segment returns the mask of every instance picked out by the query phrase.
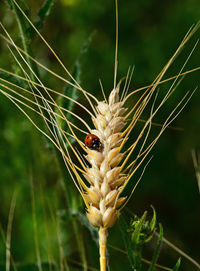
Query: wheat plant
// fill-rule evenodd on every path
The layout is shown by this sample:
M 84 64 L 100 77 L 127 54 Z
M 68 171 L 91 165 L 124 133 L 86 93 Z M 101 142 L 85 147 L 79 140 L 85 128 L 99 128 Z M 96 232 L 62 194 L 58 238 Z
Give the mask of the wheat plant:
M 119 82 L 117 78 L 118 58 L 118 4 L 115 0 L 116 14 L 116 38 L 113 88 L 107 98 L 100 81 L 102 96 L 101 100 L 84 89 L 73 75 L 69 71 L 55 52 L 26 14 L 18 1 L 12 0 L 11 5 L 30 26 L 48 48 L 66 74 L 69 79 L 59 75 L 32 57 L 24 39 L 23 49 L 18 46 L 8 32 L 2 23 L 1 27 L 4 33 L 2 37 L 6 42 L 20 73 L 16 74 L 1 68 L 0 87 L 0 92 L 16 105 L 21 112 L 25 115 L 34 126 L 38 130 L 51 142 L 60 153 L 73 182 L 79 192 L 86 207 L 86 214 L 90 223 L 99 230 L 100 271 L 106 271 L 106 248 L 109 228 L 113 227 L 120 214 L 130 199 L 141 179 L 136 181 L 132 178 L 141 166 L 145 169 L 144 163 L 150 152 L 164 131 L 180 113 L 193 95 L 194 91 L 187 91 L 161 124 L 156 124 L 161 128 L 156 136 L 149 141 L 149 137 L 155 115 L 159 114 L 160 110 L 168 100 L 175 92 L 179 84 L 179 79 L 188 73 L 198 70 L 198 68 L 184 72 L 185 67 L 196 47 L 196 43 L 177 75 L 164 80 L 164 76 L 177 56 L 199 27 L 199 23 L 191 27 L 174 53 L 150 86 L 130 91 L 130 86 L 133 70 L 129 68 L 126 76 Z M 81 98 L 77 99 L 70 95 L 63 94 L 49 87 L 41 80 L 35 67 L 38 67 L 57 79 L 72 87 Z M 74 113 L 70 106 L 67 108 L 59 103 L 59 97 L 78 107 L 88 115 L 87 119 L 82 118 L 81 114 Z M 158 103 L 158 86 L 167 81 L 173 82 L 161 99 Z M 98 148 L 85 145 L 83 140 L 88 134 L 96 137 Z M 135 137 L 134 130 L 146 109 L 148 116 Z M 45 127 L 36 122 L 33 112 L 43 120 Z M 129 104 L 129 99 L 134 95 L 138 98 L 134 104 Z M 125 189 L 131 183 L 133 183 L 129 192 Z M 17 83 L 22 82 L 23 86 Z M 12 77 L 12 81 L 7 79 Z

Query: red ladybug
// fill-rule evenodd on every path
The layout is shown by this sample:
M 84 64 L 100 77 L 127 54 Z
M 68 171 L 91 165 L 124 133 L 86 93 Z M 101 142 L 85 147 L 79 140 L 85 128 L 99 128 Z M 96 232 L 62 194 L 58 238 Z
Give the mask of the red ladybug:
M 92 134 L 88 134 L 85 139 L 85 145 L 94 150 L 101 151 L 102 149 L 102 145 L 99 138 L 96 135 Z

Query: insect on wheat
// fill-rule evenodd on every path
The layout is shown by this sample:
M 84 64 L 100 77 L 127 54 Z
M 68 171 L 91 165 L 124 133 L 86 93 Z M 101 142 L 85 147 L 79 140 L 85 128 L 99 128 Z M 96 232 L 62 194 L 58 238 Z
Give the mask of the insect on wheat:
M 13 0 L 13 4 L 20 12 L 55 57 L 70 79 L 68 80 L 49 69 L 35 59 L 26 51 L 17 46 L 1 23 L 9 49 L 24 76 L 12 73 L 1 68 L 1 71 L 26 83 L 28 87 L 23 87 L 2 77 L 0 85 L 0 92 L 15 104 L 38 130 L 49 139 L 60 152 L 73 181 L 79 192 L 86 206 L 88 219 L 93 226 L 98 228 L 99 232 L 100 263 L 101 271 L 106 271 L 106 247 L 108 232 L 108 228 L 112 227 L 120 213 L 131 197 L 139 181 L 135 183 L 131 193 L 127 196 L 124 192 L 132 177 L 144 161 L 164 131 L 178 115 L 186 105 L 193 93 L 187 92 L 177 105 L 172 110 L 161 126 L 159 133 L 151 142 L 147 144 L 147 139 L 151 129 L 153 119 L 160 109 L 175 91 L 178 78 L 184 74 L 183 70 L 195 48 L 196 44 L 185 62 L 178 75 L 168 79 L 174 81 L 159 104 L 156 103 L 158 94 L 157 88 L 162 82 L 163 77 L 175 58 L 197 29 L 199 24 L 190 29 L 173 55 L 158 75 L 151 85 L 129 92 L 130 81 L 133 72 L 129 69 L 123 84 L 122 80 L 117 84 L 118 38 L 118 9 L 116 0 L 116 43 L 114 73 L 114 86 L 107 99 L 104 94 L 103 101 L 99 100 L 81 87 L 34 25 L 17 2 Z M 34 70 L 30 63 L 36 64 L 51 75 L 76 89 L 79 93 L 89 104 L 88 108 L 81 102 L 52 89 L 46 86 Z M 74 103 L 88 114 L 93 123 L 94 127 L 90 127 L 84 119 L 67 108 L 59 105 L 55 99 L 55 95 L 60 96 Z M 144 111 L 151 102 L 151 107 L 149 116 L 133 142 L 131 133 Z M 32 119 L 27 110 L 33 111 L 42 118 L 48 130 L 48 133 Z M 131 108 L 126 106 L 126 102 L 135 94 L 141 95 Z M 79 151 L 74 147 L 73 140 L 78 143 L 88 163 L 86 163 Z M 68 113 L 81 125 L 77 125 L 67 118 Z M 65 122 L 68 130 L 62 129 L 61 120 Z M 83 137 L 78 137 L 77 133 L 82 133 Z M 137 148 L 137 154 L 132 158 Z M 82 139 L 86 137 L 85 144 Z

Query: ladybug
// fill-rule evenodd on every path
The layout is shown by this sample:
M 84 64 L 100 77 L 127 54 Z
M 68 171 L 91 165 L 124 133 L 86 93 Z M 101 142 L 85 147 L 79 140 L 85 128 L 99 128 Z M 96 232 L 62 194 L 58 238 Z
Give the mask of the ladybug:
M 101 151 L 102 149 L 102 143 L 101 143 L 99 138 L 96 135 L 92 134 L 88 134 L 85 139 L 85 145 L 90 148 L 94 150 Z

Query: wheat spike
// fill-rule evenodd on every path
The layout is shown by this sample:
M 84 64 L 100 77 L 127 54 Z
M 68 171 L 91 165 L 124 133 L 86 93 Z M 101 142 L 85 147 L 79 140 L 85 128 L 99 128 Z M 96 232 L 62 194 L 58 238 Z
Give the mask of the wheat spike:
M 92 150 L 88 149 L 86 158 L 91 165 L 91 167 L 86 169 L 86 177 L 90 184 L 90 186 L 85 196 L 89 204 L 87 212 L 87 217 L 92 225 L 99 228 L 100 259 L 102 270 L 106 270 L 106 261 L 105 252 L 107 236 L 107 229 L 113 226 L 118 216 L 118 211 L 117 207 L 121 206 L 125 199 L 124 197 L 119 197 L 121 187 L 124 183 L 126 179 L 126 174 L 121 174 L 119 164 L 125 155 L 120 152 L 119 146 L 123 140 L 121 131 L 125 125 L 122 115 L 126 111 L 123 107 L 123 102 L 119 102 L 119 84 L 110 94 L 108 102 L 98 102 L 97 107 L 98 114 L 93 120 L 96 130 L 92 130 L 92 133 L 98 136 L 103 146 L 101 151 Z

